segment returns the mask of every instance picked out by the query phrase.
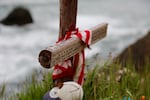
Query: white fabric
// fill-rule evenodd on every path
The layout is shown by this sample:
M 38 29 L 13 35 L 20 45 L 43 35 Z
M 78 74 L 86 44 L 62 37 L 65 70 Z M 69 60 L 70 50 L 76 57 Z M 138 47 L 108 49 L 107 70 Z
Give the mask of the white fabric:
M 64 82 L 62 87 L 60 90 L 58 87 L 54 87 L 49 93 L 50 96 L 54 98 L 58 98 L 58 97 L 62 100 L 82 100 L 83 96 L 83 90 L 81 86 L 75 82 L 69 81 L 71 82 Z

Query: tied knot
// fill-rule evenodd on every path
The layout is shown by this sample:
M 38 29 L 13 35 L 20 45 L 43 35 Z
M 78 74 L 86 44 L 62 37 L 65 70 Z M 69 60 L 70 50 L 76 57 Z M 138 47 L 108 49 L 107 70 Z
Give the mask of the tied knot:
M 77 28 L 73 29 L 75 30 L 67 31 L 65 37 L 64 37 L 66 40 L 70 38 L 71 38 L 72 35 L 76 35 L 79 31 L 79 29 Z
M 90 48 L 91 40 L 92 35 L 90 30 L 79 31 L 79 28 L 75 28 L 74 30 L 70 30 L 66 32 L 65 36 L 59 39 L 56 43 L 60 43 L 58 42 L 63 41 L 73 37 L 79 38 L 82 42 L 86 44 L 88 48 Z
M 69 31 L 66 31 L 66 33 L 64 37 L 60 37 L 56 43 L 58 43 L 63 40 L 67 40 L 67 39 L 71 38 L 71 36 L 76 34 L 80 31 L 79 30 L 78 28 L 73 29 L 75 30 L 69 29 Z
M 82 85 L 84 80 L 84 71 L 85 59 L 84 50 L 80 51 L 82 52 L 79 52 L 72 57 L 54 66 L 53 76 L 53 80 L 55 80 L 66 77 L 70 77 L 79 84 Z M 65 36 L 59 39 L 56 43 L 60 43 L 67 40 L 71 38 L 77 38 L 83 42 L 88 48 L 91 43 L 91 31 L 89 30 L 79 31 L 79 29 L 77 28 L 73 29 L 75 30 L 70 30 L 66 32 Z

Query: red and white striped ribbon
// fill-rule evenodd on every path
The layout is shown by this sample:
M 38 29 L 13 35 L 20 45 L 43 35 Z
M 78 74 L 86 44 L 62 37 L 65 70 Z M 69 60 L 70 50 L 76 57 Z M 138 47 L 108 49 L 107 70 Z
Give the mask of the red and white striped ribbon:
M 84 73 L 85 59 L 84 50 L 82 50 L 82 51 L 76 54 L 73 58 L 74 59 L 70 59 L 66 60 L 65 61 L 60 63 L 55 66 L 54 67 L 54 68 L 52 76 L 53 80 L 54 80 L 65 77 L 69 77 L 71 78 L 79 84 L 82 85 L 84 81 Z M 92 38 L 91 34 L 92 35 L 90 30 L 87 30 L 79 32 L 77 28 L 75 31 L 67 32 L 64 38 L 58 39 L 60 40 L 56 43 L 60 43 L 62 41 L 66 40 L 70 38 L 74 38 L 75 37 L 80 39 L 81 40 L 88 46 L 91 44 L 91 36 Z

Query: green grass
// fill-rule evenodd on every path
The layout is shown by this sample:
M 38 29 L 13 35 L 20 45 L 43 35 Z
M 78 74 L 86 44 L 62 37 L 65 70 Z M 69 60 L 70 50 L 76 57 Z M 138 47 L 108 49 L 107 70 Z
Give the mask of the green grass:
M 116 64 L 106 65 L 106 64 L 101 68 L 97 65 L 94 70 L 91 71 L 86 74 L 86 79 L 83 87 L 84 91 L 84 96 L 83 100 L 123 100 L 123 97 L 130 97 L 131 99 L 132 100 L 142 100 L 140 99 L 143 94 L 146 98 L 146 100 L 150 100 L 150 73 L 148 69 L 146 69 L 150 67 L 150 64 L 145 65 L 146 68 L 145 69 L 143 73 L 141 74 L 136 73 L 133 67 L 132 68 L 132 64 L 129 64 L 125 70 L 124 70 L 120 64 Z M 23 88 L 21 92 L 16 94 L 12 96 L 9 100 L 42 100 L 42 98 L 44 94 L 45 93 L 52 88 L 52 84 L 51 73 L 44 74 L 43 79 L 43 80 L 39 82 L 34 78 L 34 74 L 32 77 L 32 84 L 28 85 L 23 85 Z M 121 74 L 121 78 L 118 80 L 115 78 L 119 76 L 118 72 L 119 70 L 124 72 Z M 2 91 L 3 92 L 4 92 L 3 88 Z
M 83 88 L 84 88 L 84 100 L 123 100 L 123 97 L 130 97 L 131 99 L 132 100 L 140 100 L 141 96 L 146 96 L 146 100 L 150 100 L 150 80 L 150 76 L 148 76 L 148 71 L 144 72 L 142 75 L 135 72 L 136 71 L 130 68 L 126 68 L 126 72 L 123 73 L 121 78 L 120 81 L 117 81 L 116 79 L 117 75 L 118 77 L 117 70 L 119 70 L 120 65 L 118 64 L 112 64 L 109 66 L 104 66 L 102 70 L 101 68 L 102 71 L 99 71 L 96 67 L 93 71 L 89 72 Z
M 39 82 L 35 79 L 35 75 L 37 74 L 33 74 L 32 77 L 32 85 L 31 83 L 29 87 L 28 84 L 26 84 L 24 85 L 22 90 L 21 92 L 16 94 L 12 96 L 11 96 L 9 100 L 42 100 L 43 94 L 47 92 L 48 90 L 52 88 L 52 84 L 53 84 L 51 77 L 51 73 L 47 73 L 43 75 L 43 80 L 40 82 Z

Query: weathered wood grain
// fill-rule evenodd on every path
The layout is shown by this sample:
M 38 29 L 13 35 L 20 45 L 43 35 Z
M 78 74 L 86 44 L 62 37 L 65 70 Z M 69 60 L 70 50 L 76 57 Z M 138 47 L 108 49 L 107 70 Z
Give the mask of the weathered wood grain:
M 60 17 L 59 32 L 59 38 L 63 37 L 64 35 L 65 37 L 65 33 L 70 30 L 74 30 L 76 27 L 76 22 L 77 10 L 77 6 L 78 0 L 59 0 L 60 4 Z
M 73 37 L 75 38 L 71 38 L 58 44 L 56 44 L 52 46 L 47 47 L 46 49 L 41 51 L 39 55 L 39 61 L 42 66 L 46 68 L 48 68 L 52 67 L 60 62 L 61 62 L 73 56 L 77 53 L 84 49 L 86 46 L 84 43 L 77 38 Z M 103 23 L 101 24 L 100 24 L 96 26 L 91 29 L 90 29 L 92 33 L 91 45 L 92 44 L 93 44 L 97 42 L 105 37 L 107 33 L 107 28 L 108 24 L 107 23 Z

